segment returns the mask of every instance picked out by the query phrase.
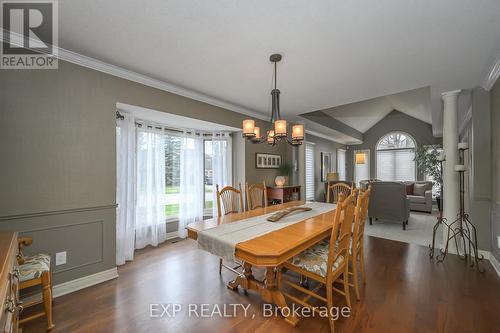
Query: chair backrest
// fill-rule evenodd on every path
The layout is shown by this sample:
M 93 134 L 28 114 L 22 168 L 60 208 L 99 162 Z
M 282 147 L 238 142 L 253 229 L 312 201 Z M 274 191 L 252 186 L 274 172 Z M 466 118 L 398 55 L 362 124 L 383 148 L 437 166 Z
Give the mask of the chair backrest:
M 354 217 L 356 191 L 354 191 L 347 198 L 342 194 L 339 195 L 339 201 L 336 208 L 334 218 L 334 223 L 331 234 L 327 270 L 327 277 L 328 283 L 333 283 L 332 279 L 333 267 L 339 257 L 343 257 L 342 265 L 347 263 L 349 259 L 349 249 L 352 230 L 352 225 Z
M 219 187 L 220 186 L 216 185 L 217 197 L 217 204 L 218 216 L 227 215 L 233 213 L 238 213 L 244 211 L 243 206 L 243 199 L 241 187 L 241 184 L 238 184 L 239 189 L 235 188 L 231 186 L 224 186 L 219 192 Z M 224 211 L 224 213 L 221 212 Z
M 337 182 L 335 183 L 329 183 L 327 189 L 327 194 L 326 199 L 327 203 L 337 203 L 339 198 L 339 194 L 341 193 L 347 197 L 351 194 L 353 190 L 353 186 L 342 182 Z
M 369 203 L 368 214 L 370 217 L 374 217 L 382 219 L 397 221 L 403 221 L 407 219 L 408 211 L 409 207 L 408 207 L 406 191 L 405 185 L 401 182 L 378 181 L 380 182 L 373 182 L 370 184 L 371 188 L 371 198 Z
M 253 210 L 257 208 L 267 207 L 267 189 L 265 183 L 259 184 L 248 184 L 248 181 L 246 184 L 246 190 L 247 210 Z
M 364 236 L 364 230 L 367 218 L 369 201 L 371 193 L 371 186 L 366 190 L 362 190 L 358 191 L 357 203 L 356 204 L 354 221 L 353 232 L 353 247 L 358 247 L 360 246 Z

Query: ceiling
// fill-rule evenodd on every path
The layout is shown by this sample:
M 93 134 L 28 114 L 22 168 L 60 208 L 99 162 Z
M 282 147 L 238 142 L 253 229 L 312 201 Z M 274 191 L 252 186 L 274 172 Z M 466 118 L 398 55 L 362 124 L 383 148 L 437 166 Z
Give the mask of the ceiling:
M 430 92 L 429 86 L 417 89 L 375 98 L 330 108 L 322 111 L 328 115 L 344 123 L 362 133 L 364 133 L 395 109 L 399 111 L 430 124 L 432 123 L 432 114 Z
M 331 109 L 332 116 L 361 131 L 387 111 L 388 106 L 401 103 L 396 96 L 359 103 L 360 110 L 344 105 L 423 87 L 431 102 L 410 104 L 406 112 L 421 120 L 439 119 L 434 113 L 441 110 L 440 92 L 479 85 L 500 50 L 500 0 L 471 1 L 443 0 L 402 1 L 398 0 L 370 1 L 334 1 L 330 0 L 306 1 L 273 0 L 263 1 L 221 0 L 216 2 L 203 0 L 158 0 L 142 1 L 67 0 L 59 2 L 59 43 L 60 47 L 228 102 L 244 110 L 268 116 L 270 112 L 272 77 L 272 65 L 268 60 L 270 53 L 281 52 L 284 59 L 278 64 L 278 86 L 281 91 L 281 115 L 290 120 L 303 120 L 308 127 L 310 122 L 299 115 L 315 110 Z M 318 130 L 325 136 L 343 136 L 319 125 Z M 429 104 L 433 115 L 429 118 Z

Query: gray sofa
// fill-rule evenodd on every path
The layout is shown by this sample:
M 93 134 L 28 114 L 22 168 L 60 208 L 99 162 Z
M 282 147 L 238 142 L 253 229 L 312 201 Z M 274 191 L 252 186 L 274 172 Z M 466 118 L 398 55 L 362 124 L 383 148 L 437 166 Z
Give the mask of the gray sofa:
M 402 224 L 403 230 L 405 230 L 408 223 L 410 212 L 410 202 L 406 194 L 406 188 L 404 184 L 400 182 L 394 182 L 376 181 L 370 183 L 372 192 L 370 198 L 368 213 L 370 224 L 372 224 L 372 218 L 401 222 Z
M 414 211 L 418 211 L 430 213 L 432 212 L 432 191 L 433 183 L 430 181 L 417 181 L 413 182 L 405 182 L 405 184 L 410 184 L 419 185 L 420 188 L 417 191 L 414 186 L 414 195 L 407 195 L 410 202 L 410 210 Z

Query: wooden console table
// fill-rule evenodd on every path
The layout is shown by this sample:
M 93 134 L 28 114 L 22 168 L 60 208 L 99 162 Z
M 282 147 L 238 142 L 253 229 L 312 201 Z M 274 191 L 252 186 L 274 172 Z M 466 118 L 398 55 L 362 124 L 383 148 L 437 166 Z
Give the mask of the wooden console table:
M 271 187 L 267 186 L 267 197 L 269 201 L 276 200 L 281 204 L 286 203 L 292 201 L 301 201 L 300 194 L 300 190 L 301 186 L 289 186 Z

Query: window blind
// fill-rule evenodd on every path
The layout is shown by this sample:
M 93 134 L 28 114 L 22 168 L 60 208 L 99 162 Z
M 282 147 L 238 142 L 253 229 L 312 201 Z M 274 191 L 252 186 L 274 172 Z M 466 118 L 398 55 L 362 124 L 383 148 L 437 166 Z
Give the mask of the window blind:
M 343 149 L 338 149 L 337 152 L 337 171 L 339 175 L 339 180 L 346 180 L 346 151 Z
M 386 181 L 415 181 L 415 170 L 414 151 L 413 149 L 396 149 L 394 150 L 389 150 L 377 151 L 377 178 Z
M 305 161 L 306 191 L 306 201 L 312 201 L 315 199 L 314 168 L 314 145 L 306 143 L 305 150 Z

